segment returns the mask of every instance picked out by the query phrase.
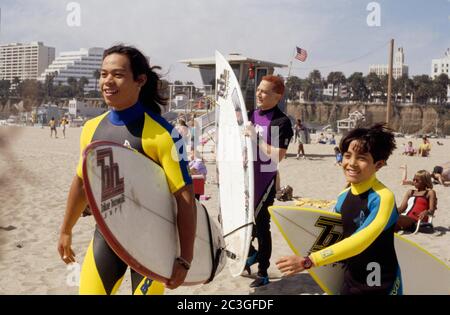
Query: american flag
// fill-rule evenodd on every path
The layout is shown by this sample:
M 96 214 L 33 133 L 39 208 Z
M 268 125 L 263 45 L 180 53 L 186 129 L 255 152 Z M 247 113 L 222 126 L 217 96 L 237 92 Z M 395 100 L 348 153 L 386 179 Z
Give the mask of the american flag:
M 295 57 L 297 59 L 303 62 L 305 61 L 308 55 L 307 56 L 307 51 L 298 47 L 296 47 L 297 53 Z

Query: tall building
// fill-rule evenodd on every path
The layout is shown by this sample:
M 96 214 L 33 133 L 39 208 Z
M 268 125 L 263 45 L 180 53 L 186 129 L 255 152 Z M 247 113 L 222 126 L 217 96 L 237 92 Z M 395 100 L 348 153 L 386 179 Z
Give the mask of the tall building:
M 40 74 L 44 71 L 55 58 L 55 48 L 46 46 L 41 42 L 32 42 L 28 44 L 14 43 L 0 45 L 0 79 L 12 81 L 17 77 L 22 81 L 26 79 L 37 79 Z
M 433 79 L 443 73 L 448 75 L 450 77 L 449 69 L 450 61 L 450 48 L 448 48 L 444 55 L 444 57 L 440 59 L 432 59 L 431 70 L 431 76 Z
M 67 78 L 72 77 L 78 81 L 82 77 L 88 78 L 89 82 L 84 88 L 85 92 L 91 91 L 98 87 L 98 83 L 94 76 L 95 69 L 100 71 L 104 49 L 96 47 L 87 49 L 82 48 L 78 51 L 62 52 L 45 71 L 39 78 L 40 81 L 45 82 L 47 76 L 53 76 L 53 85 L 68 85 Z
M 394 54 L 393 67 L 393 78 L 396 79 L 400 78 L 403 74 L 408 75 L 408 67 L 404 62 L 405 59 L 404 56 L 403 48 L 401 47 L 400 46 Z M 369 69 L 369 73 L 375 73 L 380 77 L 388 74 L 389 65 L 370 65 Z
M 450 78 L 449 68 L 450 62 L 450 48 L 448 48 L 445 53 L 443 58 L 439 59 L 432 59 L 431 72 L 431 77 L 434 79 L 440 75 L 441 74 L 446 74 Z M 448 85 L 447 88 L 447 103 L 450 103 L 450 85 Z

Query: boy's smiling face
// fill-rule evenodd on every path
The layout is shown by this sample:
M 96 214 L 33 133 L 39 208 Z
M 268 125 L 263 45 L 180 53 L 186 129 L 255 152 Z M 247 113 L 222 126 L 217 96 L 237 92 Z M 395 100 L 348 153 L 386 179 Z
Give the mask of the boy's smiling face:
M 342 165 L 346 179 L 349 183 L 356 184 L 361 183 L 371 178 L 372 175 L 384 165 L 384 161 L 377 161 L 375 164 L 372 155 L 368 152 L 360 152 L 362 151 L 358 141 L 354 139 L 350 144 L 347 151 L 343 155 Z

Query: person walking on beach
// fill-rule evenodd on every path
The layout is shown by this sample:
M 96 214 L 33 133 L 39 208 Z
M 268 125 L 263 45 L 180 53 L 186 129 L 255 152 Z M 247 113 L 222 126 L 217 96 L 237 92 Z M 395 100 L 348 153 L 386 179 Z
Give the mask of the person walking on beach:
M 150 67 L 147 58 L 134 47 L 119 45 L 109 48 L 104 52 L 99 85 L 104 99 L 111 110 L 85 123 L 80 138 L 80 153 L 93 141 L 103 140 L 126 144 L 160 164 L 166 175 L 170 190 L 175 198 L 178 210 L 176 219 L 180 242 L 180 256 L 174 260 L 172 275 L 166 286 L 173 290 L 183 283 L 193 257 L 193 249 L 196 227 L 196 213 L 191 178 L 189 174 L 187 159 L 184 145 L 178 150 L 172 150 L 181 137 L 161 115 L 160 105 L 166 105 L 167 100 L 161 96 L 160 79 L 154 69 L 160 67 Z M 98 229 L 95 228 L 93 239 L 89 246 L 81 269 L 79 294 L 113 294 L 117 292 L 128 266 L 113 252 Z M 58 250 L 62 260 L 67 264 L 75 262 L 75 254 L 72 248 L 72 230 L 87 204 L 83 188 L 82 157 L 80 157 L 78 167 L 70 188 L 63 222 L 60 231 Z M 165 291 L 163 284 L 145 277 L 131 269 L 131 281 L 133 294 L 161 294 Z M 179 156 L 172 158 L 172 151 Z
M 61 120 L 60 124 L 62 128 L 63 138 L 65 138 L 65 134 L 66 126 L 68 123 L 68 119 L 67 121 L 66 117 L 63 117 Z
M 249 113 L 250 124 L 246 126 L 245 132 L 251 139 L 254 145 L 256 154 L 254 158 L 254 181 L 255 219 L 254 236 L 256 236 L 258 245 L 258 251 L 251 245 L 246 265 L 247 272 L 252 273 L 250 268 L 253 264 L 258 263 L 258 270 L 257 277 L 250 285 L 250 287 L 257 287 L 265 285 L 269 283 L 268 271 L 272 249 L 272 243 L 270 227 L 270 216 L 267 208 L 273 204 L 276 193 L 276 181 L 278 164 L 285 156 L 290 141 L 293 136 L 293 132 L 291 123 L 288 117 L 279 109 L 278 105 L 284 93 L 285 88 L 283 80 L 279 77 L 270 75 L 263 77 L 261 82 L 258 87 L 256 93 L 257 109 Z
M 385 165 L 387 160 L 396 147 L 394 135 L 391 130 L 385 128 L 383 124 L 377 124 L 370 128 L 358 128 L 353 130 L 340 141 L 340 149 L 343 154 L 342 166 L 346 180 L 350 183 L 350 187 L 346 189 L 338 196 L 335 211 L 342 214 L 343 228 L 343 239 L 335 244 L 310 254 L 306 257 L 290 256 L 281 257 L 277 262 L 278 269 L 285 275 L 291 275 L 313 267 L 317 267 L 338 262 L 343 262 L 345 268 L 343 282 L 340 293 L 344 295 L 369 294 L 402 295 L 402 281 L 400 269 L 394 245 L 394 229 L 399 215 L 397 211 L 394 194 L 376 178 L 376 172 Z M 375 285 L 368 283 L 367 278 L 373 270 L 371 266 L 375 263 L 379 266 L 379 282 Z
M 53 131 L 55 134 L 55 138 L 57 138 L 56 122 L 54 117 L 52 117 L 49 123 L 51 133 L 50 136 L 51 138 L 53 135 Z
M 294 138 L 296 139 L 298 143 L 298 147 L 297 154 L 296 158 L 299 159 L 301 153 L 303 159 L 307 159 L 304 150 L 304 144 L 307 144 L 309 141 L 309 133 L 307 128 L 303 126 L 302 121 L 298 118 L 294 128 L 296 137 Z

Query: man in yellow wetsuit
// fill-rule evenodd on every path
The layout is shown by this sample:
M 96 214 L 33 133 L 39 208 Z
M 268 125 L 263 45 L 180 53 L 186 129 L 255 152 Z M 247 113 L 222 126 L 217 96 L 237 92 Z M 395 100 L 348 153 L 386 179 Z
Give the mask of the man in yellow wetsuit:
M 160 116 L 160 106 L 166 102 L 159 94 L 159 78 L 149 65 L 145 56 L 133 47 L 118 45 L 105 50 L 101 72 L 100 86 L 106 103 L 111 107 L 110 111 L 87 122 L 83 129 L 80 140 L 80 153 L 90 143 L 97 140 L 111 141 L 131 147 L 150 158 L 162 167 L 166 175 L 170 190 L 174 195 L 178 206 L 177 222 L 181 251 L 180 256 L 174 261 L 171 279 L 166 284 L 167 288 L 174 289 L 183 283 L 193 257 L 193 249 L 196 227 L 196 210 L 193 195 L 192 180 L 189 174 L 186 153 L 181 137 L 168 122 Z M 113 294 L 118 290 L 128 266 L 112 251 L 97 228 L 88 249 L 82 267 L 79 294 Z M 75 255 L 71 247 L 73 228 L 87 204 L 83 189 L 82 157 L 80 157 L 78 167 L 69 192 L 65 216 L 61 229 L 58 250 L 64 263 L 75 262 Z M 131 269 L 132 290 L 134 294 L 161 294 L 165 291 L 163 284 L 145 277 Z

